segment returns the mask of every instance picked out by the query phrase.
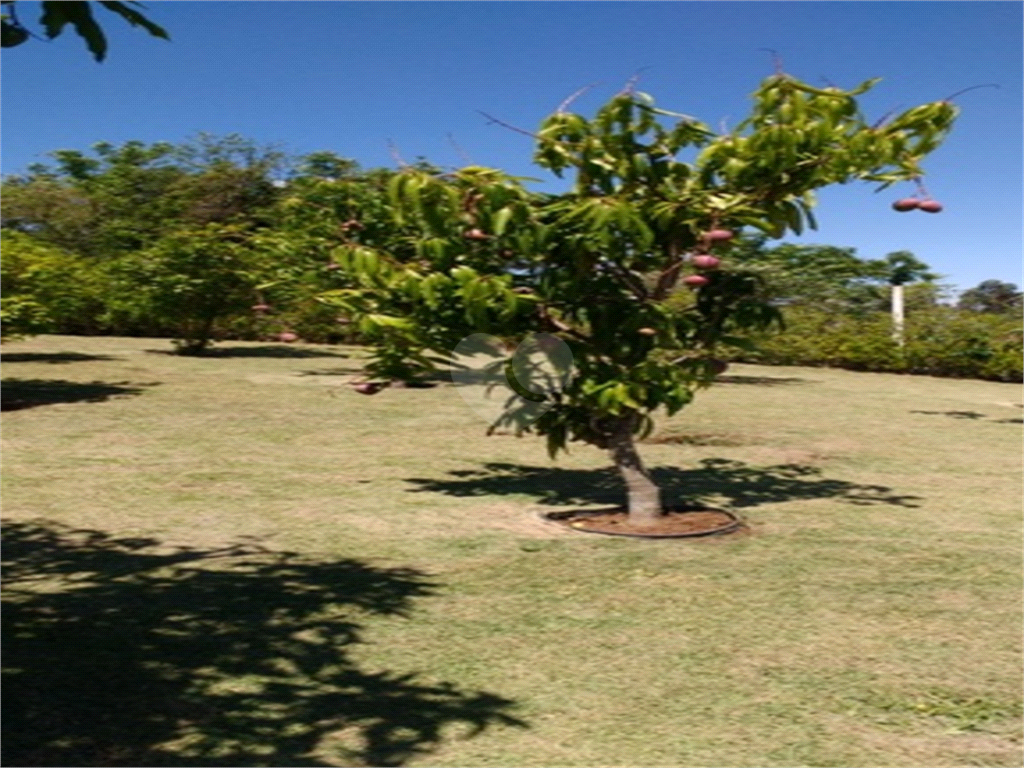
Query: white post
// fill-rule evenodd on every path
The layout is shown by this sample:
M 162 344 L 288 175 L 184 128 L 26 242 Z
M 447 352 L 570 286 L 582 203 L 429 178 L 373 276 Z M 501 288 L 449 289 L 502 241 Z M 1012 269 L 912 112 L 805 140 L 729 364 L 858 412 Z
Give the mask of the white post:
M 891 288 L 891 305 L 893 325 L 893 339 L 901 348 L 904 344 L 904 316 L 903 285 L 899 284 L 894 284 Z

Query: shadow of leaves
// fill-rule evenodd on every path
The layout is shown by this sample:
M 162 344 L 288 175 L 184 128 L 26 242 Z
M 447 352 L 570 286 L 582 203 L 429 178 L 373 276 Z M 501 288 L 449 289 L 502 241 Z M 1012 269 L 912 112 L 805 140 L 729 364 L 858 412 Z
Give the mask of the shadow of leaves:
M 133 395 L 140 394 L 147 387 L 156 385 L 151 383 L 128 386 L 129 382 L 117 382 L 109 383 L 93 381 L 88 383 L 54 379 L 34 379 L 4 378 L 0 384 L 0 409 L 5 411 L 16 410 L 60 403 L 85 402 L 101 402 L 115 396 Z
M 8 522 L 4 528 L 4 673 L 8 710 L 4 721 L 3 764 L 25 766 L 237 766 L 398 765 L 436 748 L 456 724 L 474 735 L 493 725 L 526 727 L 509 712 L 514 702 L 492 693 L 463 691 L 451 682 L 422 682 L 417 674 L 362 670 L 349 657 L 350 648 L 362 641 L 362 626 L 369 616 L 409 616 L 413 599 L 434 594 L 439 587 L 420 572 L 405 568 L 382 568 L 357 560 L 322 562 L 246 544 L 214 550 L 164 546 L 150 538 L 117 538 L 100 531 L 72 529 L 44 522 Z
M 3 361 L 9 363 L 41 363 L 58 364 L 89 361 L 107 361 L 121 359 L 116 357 L 105 355 L 95 355 L 71 352 L 51 353 L 7 353 L 2 355 Z
M 364 368 L 356 365 L 319 370 L 307 370 L 299 371 L 297 375 L 306 376 L 350 376 L 354 374 L 359 374 L 364 372 Z
M 910 413 L 933 415 L 943 415 L 957 419 L 963 419 L 976 420 L 986 418 L 986 414 L 973 411 L 959 411 L 955 410 L 943 411 L 915 410 L 911 410 Z
M 961 420 L 969 420 L 976 421 L 982 419 L 986 419 L 991 423 L 1019 424 L 1024 423 L 1024 419 L 1018 418 L 997 419 L 989 418 L 987 414 L 973 411 L 955 411 L 957 410 L 945 411 L 911 410 L 910 413 L 933 415 L 942 415 Z
M 685 503 L 727 503 L 734 507 L 746 507 L 803 499 L 834 498 L 856 505 L 882 504 L 915 508 L 920 497 L 896 494 L 886 486 L 860 484 L 824 477 L 820 469 L 811 466 L 788 464 L 759 467 L 733 460 L 709 458 L 702 460 L 697 468 L 658 467 L 651 470 L 654 480 L 661 487 L 666 505 Z M 587 470 L 488 462 L 481 470 L 462 470 L 448 473 L 455 479 L 408 479 L 414 486 L 413 491 L 442 493 L 456 496 L 517 495 L 534 496 L 540 504 L 560 505 L 623 504 L 625 496 L 621 481 L 615 469 Z
M 333 358 L 347 358 L 351 356 L 345 353 L 305 348 L 297 348 L 282 344 L 280 345 L 267 345 L 243 347 L 216 347 L 208 348 L 197 354 L 185 356 L 204 358 L 272 358 L 295 359 L 328 357 Z M 172 349 L 148 349 L 146 353 L 180 356 L 180 353 Z
M 767 386 L 774 386 L 805 383 L 809 383 L 807 379 L 795 377 L 780 377 L 760 376 L 738 375 L 720 375 L 715 378 L 716 383 L 731 384 L 741 384 Z

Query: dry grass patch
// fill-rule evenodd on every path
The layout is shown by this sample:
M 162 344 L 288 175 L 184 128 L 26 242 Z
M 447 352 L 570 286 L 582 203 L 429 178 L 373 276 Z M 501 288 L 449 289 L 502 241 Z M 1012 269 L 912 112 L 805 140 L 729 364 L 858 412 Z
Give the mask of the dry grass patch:
M 360 349 L 232 343 L 206 359 L 169 356 L 165 342 L 149 339 L 41 337 L 5 346 L 4 395 L 33 404 L 10 409 L 4 417 L 9 696 L 7 763 L 23 765 L 874 766 L 1020 765 L 1020 390 L 1016 385 L 813 369 L 741 366 L 674 419 L 663 419 L 643 452 L 671 499 L 727 504 L 747 520 L 750 534 L 702 541 L 647 541 L 576 534 L 539 521 L 537 511 L 619 503 L 622 491 L 603 454 L 585 447 L 550 463 L 539 440 L 491 437 L 450 386 L 359 396 L 347 386 L 363 359 Z

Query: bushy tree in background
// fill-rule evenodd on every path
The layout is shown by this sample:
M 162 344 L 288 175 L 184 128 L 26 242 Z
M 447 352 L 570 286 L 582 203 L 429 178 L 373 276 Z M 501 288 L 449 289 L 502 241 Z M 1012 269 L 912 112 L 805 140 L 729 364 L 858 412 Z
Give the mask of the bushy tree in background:
M 998 314 L 1020 313 L 1022 308 L 1022 294 L 1018 289 L 1017 285 L 997 280 L 985 280 L 975 287 L 964 291 L 959 298 L 957 306 L 965 311 Z
M 864 259 L 857 256 L 855 249 L 821 244 L 800 244 L 786 243 L 769 248 L 765 235 L 744 235 L 731 250 L 731 258 L 764 277 L 766 297 L 781 307 L 812 306 L 825 311 L 862 315 L 890 308 L 890 286 L 894 284 L 928 283 L 933 289 L 918 291 L 918 303 L 926 294 L 941 295 L 943 289 L 934 282 L 940 277 L 931 272 L 929 266 L 907 251 L 893 252 L 880 259 Z
M 82 254 L 93 250 L 100 226 L 96 205 L 86 193 L 56 179 L 47 177 L 6 177 L 2 185 L 2 233 L 16 232 L 31 236 L 36 241 Z
M 49 330 L 78 333 L 83 327 L 100 328 L 126 333 L 169 334 L 179 337 L 181 351 L 202 352 L 225 319 L 257 303 L 254 254 L 273 250 L 269 244 L 248 242 L 272 226 L 272 212 L 281 194 L 273 176 L 284 171 L 285 155 L 233 134 L 222 138 L 200 133 L 198 137 L 183 144 L 128 142 L 118 146 L 103 142 L 93 145 L 91 153 L 63 149 L 51 153 L 52 165 L 33 165 L 27 174 L 3 179 L 3 229 L 71 254 L 99 291 L 99 304 L 90 305 L 91 322 L 71 321 L 66 312 L 51 312 Z M 36 299 L 49 302 L 53 296 L 37 292 Z M 277 264 L 278 272 L 294 265 Z M 210 266 L 204 274 L 204 259 Z
M 785 333 L 751 334 L 751 349 L 738 352 L 732 359 L 759 364 L 835 367 L 853 370 L 973 378 L 1011 382 L 1023 379 L 1021 323 L 1014 315 L 966 312 L 942 305 L 924 306 L 912 310 L 908 315 L 903 346 L 893 340 L 891 322 L 887 313 L 837 314 L 806 306 L 787 307 Z M 908 307 L 914 306 L 912 290 L 908 295 Z
M 201 354 L 214 339 L 218 321 L 246 311 L 254 304 L 257 288 L 266 274 L 266 266 L 261 259 L 261 254 L 252 247 L 249 232 L 241 225 L 212 223 L 190 228 L 182 228 L 166 235 L 149 247 L 121 258 L 108 267 L 107 276 L 109 293 L 108 313 L 113 321 L 136 323 L 142 329 L 158 329 L 174 336 L 177 349 L 181 354 Z
M 250 224 L 267 225 L 270 210 L 280 195 L 277 179 L 287 170 L 288 159 L 285 153 L 273 146 L 262 146 L 237 134 L 220 137 L 201 132 L 192 140 L 177 146 L 173 152 L 175 163 L 186 172 L 171 191 L 171 198 L 179 201 L 181 219 L 190 224 L 245 222 Z
M 104 141 L 93 144 L 91 154 L 75 150 L 58 150 L 50 153 L 53 163 L 31 165 L 27 174 L 7 177 L 3 181 L 3 228 L 26 232 L 87 257 L 108 259 L 143 248 L 174 228 L 214 222 L 258 224 L 279 195 L 273 177 L 283 169 L 286 157 L 281 152 L 236 135 L 217 137 L 202 133 L 192 140 L 180 144 L 128 141 L 118 147 Z
M 181 210 L 169 193 L 186 174 L 173 160 L 174 146 L 168 143 L 144 144 L 136 140 L 116 147 L 106 142 L 95 143 L 91 155 L 73 149 L 51 152 L 52 165 L 38 164 L 31 166 L 27 175 L 4 178 L 3 186 L 3 227 L 25 232 L 89 258 L 105 259 L 146 246 L 158 237 Z

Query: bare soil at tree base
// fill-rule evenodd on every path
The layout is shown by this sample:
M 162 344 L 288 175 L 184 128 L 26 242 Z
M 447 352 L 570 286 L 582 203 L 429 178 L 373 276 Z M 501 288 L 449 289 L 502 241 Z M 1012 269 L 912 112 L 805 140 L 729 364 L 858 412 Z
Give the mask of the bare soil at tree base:
M 628 513 L 623 507 L 609 510 L 568 513 L 549 513 L 541 517 L 547 520 L 582 532 L 626 536 L 658 538 L 673 538 L 696 537 L 729 533 L 741 530 L 743 525 L 737 517 L 725 511 L 710 509 L 670 509 L 653 525 L 638 525 L 630 521 Z

